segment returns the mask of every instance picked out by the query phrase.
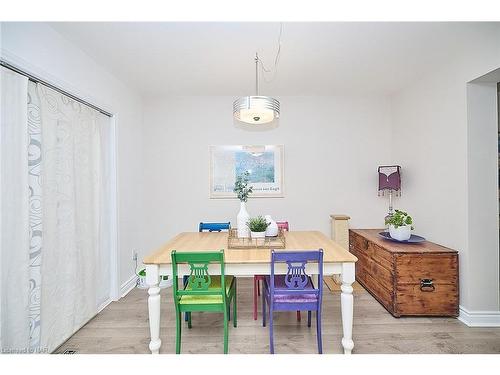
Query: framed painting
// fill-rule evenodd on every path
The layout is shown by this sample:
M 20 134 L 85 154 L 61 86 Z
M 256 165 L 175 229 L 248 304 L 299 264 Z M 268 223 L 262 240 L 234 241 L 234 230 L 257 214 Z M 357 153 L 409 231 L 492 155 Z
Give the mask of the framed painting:
M 240 175 L 247 171 L 249 172 L 250 184 L 253 188 L 253 192 L 250 197 L 284 197 L 284 192 L 283 181 L 284 183 L 283 171 L 284 149 L 283 145 L 225 145 L 221 146 L 210 146 L 210 174 L 209 179 L 210 191 L 209 198 L 236 198 L 236 194 L 233 192 L 236 176 Z

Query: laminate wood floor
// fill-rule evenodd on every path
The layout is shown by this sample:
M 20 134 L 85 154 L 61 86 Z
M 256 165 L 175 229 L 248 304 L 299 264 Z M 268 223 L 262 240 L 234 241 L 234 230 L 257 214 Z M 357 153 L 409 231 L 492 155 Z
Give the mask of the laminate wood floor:
M 356 290 L 354 294 L 354 318 L 353 337 L 355 344 L 354 353 L 500 353 L 500 328 L 470 328 L 454 318 L 438 318 L 414 317 L 394 318 L 365 290 Z M 57 349 L 55 353 L 61 353 L 68 349 L 81 353 L 148 353 L 149 335 L 147 299 L 147 290 L 134 289 L 124 298 L 108 306 Z M 257 321 L 253 321 L 252 312 L 253 283 L 251 278 L 238 278 L 238 328 L 229 327 L 229 352 L 241 354 L 269 354 L 269 331 L 267 327 L 262 327 L 261 312 Z M 307 353 L 312 354 L 317 353 L 314 313 L 311 329 L 307 327 L 307 315 L 303 314 L 302 322 L 297 322 L 294 312 L 275 312 L 275 352 L 293 354 Z M 189 330 L 185 324 L 182 330 L 182 353 L 213 353 L 218 354 L 223 352 L 223 320 L 221 314 L 211 313 L 193 313 L 193 328 Z M 342 353 L 341 339 L 342 329 L 339 292 L 330 292 L 325 285 L 323 304 L 323 353 Z M 160 336 L 163 343 L 159 353 L 175 353 L 175 327 L 171 287 L 161 291 L 162 303 Z

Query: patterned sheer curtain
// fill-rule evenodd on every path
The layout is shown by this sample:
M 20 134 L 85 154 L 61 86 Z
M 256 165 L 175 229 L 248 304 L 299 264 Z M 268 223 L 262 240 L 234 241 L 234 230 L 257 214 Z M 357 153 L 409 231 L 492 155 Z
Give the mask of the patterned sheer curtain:
M 28 79 L 2 67 L 0 71 L 0 178 L 1 193 L 0 198 L 0 218 L 1 222 L 0 239 L 0 346 L 2 353 L 21 352 L 29 350 L 29 337 L 30 333 L 28 312 L 29 300 L 29 227 L 28 152 L 28 144 L 27 113 L 26 106 Z
M 109 300 L 110 290 L 109 208 L 109 149 L 101 141 L 109 141 L 110 119 L 99 112 L 45 86 L 29 81 L 24 100 L 27 125 L 18 127 L 19 138 L 24 131 L 24 159 L 19 164 L 27 163 L 21 171 L 20 187 L 15 194 L 20 197 L 25 195 L 25 202 L 10 213 L 11 217 L 22 216 L 25 220 L 16 220 L 20 236 L 24 229 L 25 242 L 11 243 L 11 250 L 2 247 L 2 272 L 4 263 L 9 264 L 15 255 L 24 254 L 16 268 L 21 272 L 16 277 L 22 281 L 21 285 L 15 285 L 2 277 L 2 292 L 15 290 L 24 296 L 24 303 L 11 307 L 9 299 L 1 295 L 2 333 L 2 350 L 23 352 L 23 348 L 28 348 L 28 352 L 51 352 L 61 344 L 95 315 L 102 304 Z M 15 322 L 29 333 L 12 344 L 12 333 L 7 329 Z M 6 228 L 2 209 L 2 240 Z M 20 312 L 23 316 L 14 322 L 13 317 Z M 15 148 L 20 148 L 20 142 L 16 142 Z

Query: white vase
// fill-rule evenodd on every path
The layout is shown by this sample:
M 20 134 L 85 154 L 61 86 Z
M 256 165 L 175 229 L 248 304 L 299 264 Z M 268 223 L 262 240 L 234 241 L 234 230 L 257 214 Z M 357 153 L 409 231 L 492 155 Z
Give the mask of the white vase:
M 274 237 L 278 235 L 278 226 L 276 222 L 274 221 L 270 215 L 265 215 L 266 222 L 269 224 L 264 235 L 270 237 Z
M 397 227 L 396 229 L 393 224 L 389 225 L 389 233 L 391 237 L 399 241 L 404 241 L 408 240 L 411 236 L 411 225 L 406 225 Z
M 240 203 L 240 210 L 237 216 L 237 233 L 239 238 L 246 238 L 250 237 L 250 231 L 247 225 L 248 220 L 249 222 L 250 216 L 246 209 L 246 203 L 242 201 Z

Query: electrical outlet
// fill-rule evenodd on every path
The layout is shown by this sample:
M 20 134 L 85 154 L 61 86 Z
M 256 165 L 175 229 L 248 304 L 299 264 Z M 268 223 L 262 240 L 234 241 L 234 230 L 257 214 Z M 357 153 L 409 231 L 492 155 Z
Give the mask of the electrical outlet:
M 135 261 L 137 261 L 138 257 L 138 254 L 136 250 L 135 252 L 134 250 L 132 259 Z

